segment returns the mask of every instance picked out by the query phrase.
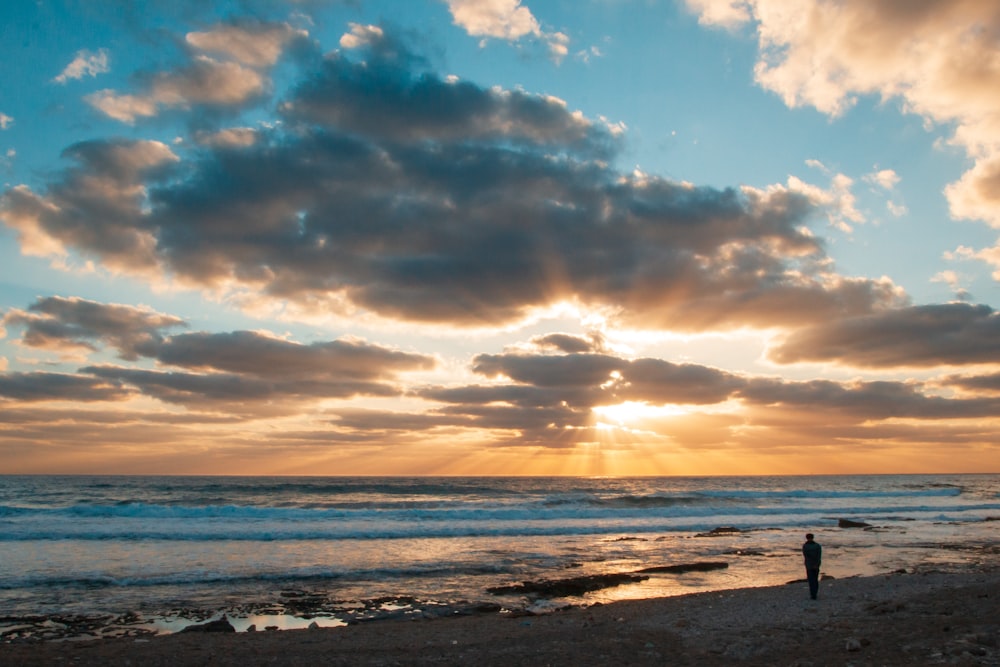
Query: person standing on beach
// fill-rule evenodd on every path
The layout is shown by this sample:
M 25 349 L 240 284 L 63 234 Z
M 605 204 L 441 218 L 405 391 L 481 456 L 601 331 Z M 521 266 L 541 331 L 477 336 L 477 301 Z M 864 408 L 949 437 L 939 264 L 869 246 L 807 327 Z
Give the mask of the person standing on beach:
M 811 532 L 805 535 L 807 541 L 803 544 L 802 549 L 811 599 L 817 600 L 820 569 L 822 558 L 822 548 L 820 544 L 814 541 L 814 536 Z

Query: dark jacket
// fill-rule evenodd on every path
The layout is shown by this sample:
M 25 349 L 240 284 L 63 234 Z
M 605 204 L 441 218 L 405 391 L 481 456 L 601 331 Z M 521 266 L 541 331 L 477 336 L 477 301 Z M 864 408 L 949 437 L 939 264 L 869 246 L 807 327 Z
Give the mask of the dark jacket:
M 821 565 L 822 555 L 822 546 L 814 541 L 808 541 L 803 544 L 802 549 L 806 569 L 819 569 Z

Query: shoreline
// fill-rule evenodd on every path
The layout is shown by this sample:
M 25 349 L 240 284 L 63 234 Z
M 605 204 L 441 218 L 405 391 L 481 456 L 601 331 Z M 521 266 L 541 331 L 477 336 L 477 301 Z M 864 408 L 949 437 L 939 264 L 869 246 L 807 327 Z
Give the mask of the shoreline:
M 484 613 L 452 617 L 393 619 L 356 623 L 342 627 L 246 633 L 186 633 L 80 641 L 0 643 L 0 662 L 23 665 L 48 665 L 67 660 L 76 665 L 142 663 L 145 667 L 210 664 L 219 665 L 314 662 L 338 665 L 437 664 L 517 665 L 689 664 L 796 665 L 856 664 L 900 665 L 925 664 L 1000 665 L 1000 550 L 993 544 L 966 566 L 822 581 L 819 601 L 810 601 L 804 582 L 769 587 L 734 589 L 566 608 L 540 615 Z

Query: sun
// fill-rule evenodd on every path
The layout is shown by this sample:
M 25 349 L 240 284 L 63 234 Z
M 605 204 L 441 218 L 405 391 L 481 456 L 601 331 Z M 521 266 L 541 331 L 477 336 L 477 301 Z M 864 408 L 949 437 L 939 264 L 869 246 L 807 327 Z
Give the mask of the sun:
M 643 402 L 633 401 L 627 401 L 619 404 L 604 406 L 594 406 L 592 410 L 599 423 L 605 427 L 621 427 L 636 424 L 651 419 L 657 419 L 687 415 L 691 412 L 691 407 L 677 404 L 651 405 Z

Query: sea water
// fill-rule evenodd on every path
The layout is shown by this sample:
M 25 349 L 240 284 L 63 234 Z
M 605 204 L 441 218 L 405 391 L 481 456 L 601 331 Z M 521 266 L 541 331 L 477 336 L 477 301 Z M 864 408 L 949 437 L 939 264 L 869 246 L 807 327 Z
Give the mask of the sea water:
M 478 478 L 62 476 L 0 476 L 0 618 L 53 614 L 141 614 L 172 630 L 164 619 L 184 613 L 236 610 L 249 599 L 277 610 L 283 628 L 303 623 L 278 603 L 292 595 L 321 595 L 344 603 L 378 599 L 391 610 L 393 599 L 407 599 L 409 605 L 497 603 L 489 587 L 525 581 L 636 571 L 648 567 L 708 561 L 728 563 L 726 570 L 650 576 L 646 581 L 596 591 L 568 602 L 584 603 L 783 583 L 802 576 L 800 548 L 804 532 L 813 532 L 824 548 L 824 573 L 838 577 L 873 574 L 928 565 L 944 565 L 976 558 L 977 547 L 997 543 L 1000 513 L 1000 475 L 903 475 L 873 476 L 582 478 Z M 837 527 L 840 518 L 871 524 L 869 529 Z M 504 606 L 539 605 L 540 601 L 507 597 Z

